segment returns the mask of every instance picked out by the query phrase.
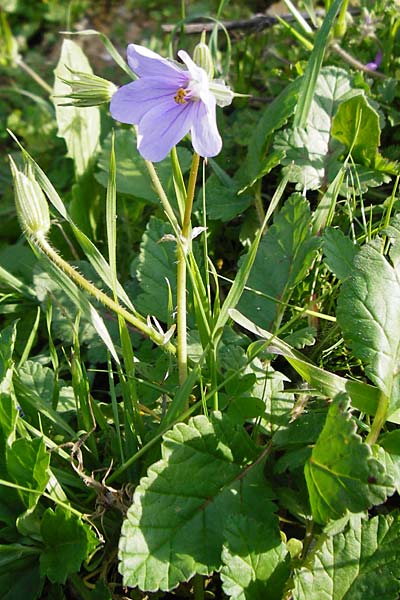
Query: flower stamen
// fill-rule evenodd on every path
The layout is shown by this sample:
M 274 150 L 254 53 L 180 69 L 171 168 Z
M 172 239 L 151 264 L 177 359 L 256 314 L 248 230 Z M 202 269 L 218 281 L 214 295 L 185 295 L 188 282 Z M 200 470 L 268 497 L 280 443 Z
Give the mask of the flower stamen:
M 180 87 L 177 91 L 174 97 L 175 102 L 178 104 L 185 104 L 186 102 L 186 91 L 184 88 Z

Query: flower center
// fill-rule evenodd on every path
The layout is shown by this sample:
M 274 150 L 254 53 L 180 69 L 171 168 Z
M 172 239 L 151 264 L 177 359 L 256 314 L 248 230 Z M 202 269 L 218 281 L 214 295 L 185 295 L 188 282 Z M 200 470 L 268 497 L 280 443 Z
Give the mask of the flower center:
M 185 104 L 186 102 L 186 91 L 184 88 L 180 87 L 177 91 L 174 97 L 174 99 L 177 104 Z

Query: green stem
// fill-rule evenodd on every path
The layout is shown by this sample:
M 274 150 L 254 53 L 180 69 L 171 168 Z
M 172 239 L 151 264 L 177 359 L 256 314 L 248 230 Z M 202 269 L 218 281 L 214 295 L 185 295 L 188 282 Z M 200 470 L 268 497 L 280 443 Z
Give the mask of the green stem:
M 214 344 L 210 350 L 210 361 L 211 381 L 211 385 L 213 392 L 213 407 L 214 411 L 219 411 L 219 399 L 218 388 L 217 365 L 218 361 L 217 356 L 217 350 Z
M 145 163 L 147 168 L 154 187 L 157 194 L 159 198 L 165 213 L 168 219 L 175 230 L 175 235 L 179 231 L 179 227 L 178 222 L 172 207 L 165 192 L 157 173 L 155 168 L 152 162 L 146 160 Z
M 397 177 L 392 190 L 392 193 L 389 199 L 389 204 L 388 204 L 384 220 L 384 228 L 388 228 L 392 214 L 392 211 L 396 197 L 398 185 L 400 180 L 400 176 L 397 176 Z
M 389 398 L 382 392 L 381 392 L 378 403 L 378 405 L 372 425 L 369 433 L 366 439 L 366 443 L 371 446 L 375 444 L 379 436 L 381 430 L 386 421 L 387 411 L 389 402 Z
M 307 519 L 306 523 L 306 527 L 305 536 L 303 542 L 303 547 L 301 555 L 302 563 L 306 558 L 308 553 L 311 546 L 313 540 L 313 536 L 314 522 L 312 519 Z
M 86 279 L 68 263 L 61 258 L 44 237 L 35 236 L 34 240 L 35 244 L 49 257 L 52 262 L 70 277 L 70 279 L 112 311 L 122 317 L 137 329 L 149 337 L 156 344 L 162 346 L 170 353 L 175 354 L 176 350 L 174 345 L 170 342 L 164 343 L 164 336 L 133 315 Z
M 181 231 L 181 237 L 178 241 L 177 258 L 178 262 L 177 267 L 177 351 L 179 382 L 183 384 L 187 376 L 187 297 L 187 275 L 186 256 L 190 246 L 191 226 L 191 216 L 196 182 L 200 159 L 199 155 L 196 152 L 193 156 L 186 196 L 185 209 Z

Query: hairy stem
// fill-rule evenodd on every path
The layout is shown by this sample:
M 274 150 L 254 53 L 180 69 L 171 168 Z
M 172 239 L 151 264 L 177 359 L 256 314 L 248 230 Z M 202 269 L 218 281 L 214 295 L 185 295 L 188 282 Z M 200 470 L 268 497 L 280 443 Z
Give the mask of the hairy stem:
M 176 234 L 179 229 L 179 227 L 177 219 L 159 178 L 155 168 L 152 162 L 146 160 L 145 163 L 154 187 L 166 215 L 171 224 Z
M 177 267 L 177 350 L 179 381 L 181 385 L 186 380 L 187 374 L 187 279 L 186 255 L 190 246 L 191 226 L 191 216 L 196 182 L 200 159 L 199 155 L 195 153 L 193 156 L 186 196 L 185 209 L 181 231 L 181 238 L 178 242 L 177 257 L 178 262 Z
M 128 322 L 151 339 L 156 344 L 162 346 L 169 352 L 173 354 L 176 352 L 175 346 L 170 342 L 165 343 L 164 336 L 155 330 L 116 302 L 90 282 L 68 263 L 58 255 L 58 254 L 45 238 L 36 236 L 34 239 L 35 244 L 45 253 L 52 262 L 64 272 L 80 287 L 94 297 L 113 312 L 122 317 Z

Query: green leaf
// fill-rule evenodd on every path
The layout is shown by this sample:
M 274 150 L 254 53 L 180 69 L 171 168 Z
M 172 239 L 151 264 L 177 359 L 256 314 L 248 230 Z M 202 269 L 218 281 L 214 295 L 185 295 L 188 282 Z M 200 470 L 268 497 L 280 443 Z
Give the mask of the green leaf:
M 44 513 L 41 524 L 41 533 L 45 547 L 40 557 L 40 568 L 41 574 L 46 576 L 54 583 L 64 583 L 69 575 L 78 571 L 82 563 L 97 546 L 97 538 L 91 528 L 74 515 L 57 506 L 54 512 L 50 507 Z
M 4 479 L 16 484 L 16 488 L 11 488 L 5 485 L 0 484 L 0 519 L 14 530 L 17 518 L 22 514 L 26 516 L 36 507 L 41 495 L 47 487 L 50 477 L 49 465 L 50 456 L 42 439 L 38 438 L 31 440 L 23 438 L 14 441 L 12 445 L 5 448 L 5 459 L 2 456 Z M 17 490 L 18 485 L 26 489 L 24 490 Z
M 342 516 L 346 510 L 356 513 L 383 502 L 394 492 L 393 482 L 391 478 L 387 476 L 381 463 L 373 458 L 370 447 L 362 442 L 361 438 L 356 432 L 356 427 L 348 411 L 348 402 L 345 395 L 340 395 L 333 403 L 329 410 L 325 425 L 313 449 L 311 456 L 305 466 L 305 474 L 313 517 L 319 523 L 325 523 L 330 519 L 336 519 Z
M 279 529 L 276 525 L 268 529 L 261 523 L 252 518 L 239 515 L 228 520 L 224 533 L 225 540 L 222 555 L 223 566 L 221 570 L 221 576 L 223 591 L 233 600 L 281 600 L 284 585 L 290 573 L 286 547 L 281 540 Z
M 290 381 L 287 377 L 278 371 L 274 371 L 271 366 L 266 367 L 265 363 L 256 358 L 252 362 L 250 366 L 254 366 L 256 372 L 258 376 L 258 380 L 253 389 L 253 395 L 262 399 L 265 404 L 265 413 L 264 418 L 261 422 L 262 426 L 268 431 L 273 432 L 282 427 L 287 423 L 290 418 L 294 400 L 293 394 L 285 391 L 285 382 Z
M 48 367 L 44 366 L 40 363 L 32 360 L 28 360 L 18 369 L 18 373 L 21 383 L 25 386 L 27 386 L 32 394 L 38 396 L 50 405 L 52 403 L 55 385 L 55 375 L 53 370 Z
M 251 138 L 248 147 L 247 158 L 237 174 L 237 179 L 242 192 L 253 184 L 261 177 L 272 168 L 278 164 L 283 157 L 282 153 L 267 153 L 269 142 L 273 133 L 284 125 L 293 113 L 297 103 L 298 95 L 301 79 L 299 78 L 286 87 L 280 95 L 264 110 Z M 271 162 L 271 154 L 275 154 L 274 155 Z
M 299 194 L 293 194 L 285 203 L 283 207 L 276 217 L 274 223 L 260 241 L 258 251 L 246 285 L 256 292 L 244 291 L 238 306 L 239 310 L 252 319 L 261 327 L 273 329 L 279 317 L 285 309 L 279 304 L 288 302 L 293 289 L 306 275 L 316 255 L 320 240 L 311 234 L 311 215 L 308 202 Z
M 339 280 L 344 281 L 352 272 L 354 259 L 358 251 L 358 246 L 352 242 L 350 238 L 345 236 L 341 230 L 328 227 L 330 228 L 325 229 L 323 235 L 323 249 L 325 257 L 324 261 L 330 270 Z
M 74 160 L 77 176 L 83 175 L 99 149 L 100 127 L 100 112 L 97 106 L 81 109 L 71 106 L 63 106 L 65 99 L 56 97 L 70 93 L 70 86 L 63 82 L 60 78 L 68 80 L 71 75 L 67 68 L 87 73 L 93 73 L 85 54 L 75 42 L 65 39 L 62 46 L 60 59 L 55 71 L 56 78 L 54 88 L 55 103 L 59 137 L 64 138 L 68 149 L 68 156 Z
M 266 346 L 268 351 L 274 353 L 284 356 L 291 365 L 302 378 L 329 398 L 334 398 L 338 393 L 343 392 L 348 393 L 352 400 L 353 407 L 372 415 L 376 413 L 377 408 L 380 397 L 379 389 L 360 381 L 347 379 L 325 370 L 313 364 L 303 355 L 294 349 L 279 338 L 258 326 L 235 309 L 231 309 L 228 314 L 237 324 L 261 338 L 270 341 L 270 346 Z M 399 410 L 389 415 L 388 420 L 395 423 L 400 423 L 400 419 Z
M 384 600 L 396 600 L 400 592 L 400 523 L 398 512 L 387 515 L 378 515 L 367 521 L 359 515 L 352 516 L 345 530 L 333 536 L 325 534 L 306 564 L 294 574 L 293 600 L 365 600 L 369 599 Z
M 400 494 L 400 458 L 399 454 L 387 452 L 383 447 L 376 445 L 375 444 L 372 448 L 375 457 L 383 466 L 386 472 L 393 480 L 394 485 L 397 493 Z
M 354 161 L 367 166 L 373 166 L 376 153 L 380 143 L 380 133 L 379 116 L 377 112 L 372 108 L 363 94 L 359 94 L 341 102 L 333 119 L 331 132 L 332 136 L 341 142 L 351 154 Z
M 220 339 L 225 326 L 229 318 L 229 311 L 235 308 L 241 298 L 251 272 L 263 234 L 264 229 L 269 219 L 270 215 L 268 210 L 263 223 L 259 229 L 251 245 L 247 254 L 243 259 L 236 275 L 233 283 L 223 303 L 213 330 L 212 335 L 215 342 Z M 285 190 L 288 181 L 284 178 L 279 184 L 270 203 L 270 208 L 277 206 Z
M 331 134 L 332 119 L 342 99 L 351 90 L 351 77 L 345 70 L 335 67 L 326 67 L 321 70 L 312 99 L 310 111 L 306 126 L 287 129 L 276 136 L 274 145 L 275 149 L 285 151 L 286 156 L 282 163 L 285 167 L 284 172 L 288 175 L 289 180 L 298 184 L 299 189 L 316 189 L 332 181 L 339 170 L 340 165 L 337 159 L 343 147 L 337 141 L 332 139 Z
M 0 544 L 0 570 L 4 569 L 4 567 L 11 565 L 18 560 L 25 557 L 31 557 L 36 556 L 40 554 L 40 550 L 38 547 L 22 545 L 23 544 L 14 543 L 12 544 L 8 544 L 6 545 Z
M 175 306 L 176 284 L 176 242 L 168 238 L 162 239 L 167 235 L 171 236 L 174 232 L 169 224 L 155 217 L 151 217 L 148 223 L 141 242 L 140 251 L 136 264 L 136 274 L 140 287 L 140 292 L 136 299 L 136 307 L 145 314 L 154 316 L 167 324 L 171 319 L 169 312 L 169 288 L 173 293 L 172 306 Z
M 242 427 L 233 425 L 229 419 L 215 412 L 209 419 L 202 415 L 191 418 L 188 424 L 180 423 L 165 435 L 162 445 L 162 459 L 149 468 L 147 476 L 141 480 L 122 528 L 119 551 L 120 569 L 126 585 L 150 591 L 172 589 L 180 582 L 190 579 L 195 573 L 206 575 L 220 568 L 224 529 L 227 518 L 237 515 L 251 516 L 255 514 L 264 527 L 269 530 L 277 519 L 270 499 L 271 493 L 264 476 L 261 464 L 251 469 L 247 466 L 257 458 L 257 449 Z
M 21 554 L 20 558 L 9 556 L 9 558 L 13 558 L 12 562 L 0 567 L 0 587 L 2 600 L 18 600 L 23 599 L 35 600 L 40 597 L 43 586 L 43 580 L 40 576 L 39 567 L 39 562 L 37 556 L 37 547 L 33 552 L 29 552 L 30 548 L 26 548 Z M 13 550 L 10 551 L 14 554 Z
M 400 360 L 400 264 L 390 250 L 387 259 L 382 253 L 382 242 L 379 238 L 363 246 L 355 259 L 351 275 L 343 284 L 338 298 L 337 313 L 337 320 L 342 329 L 345 340 L 350 344 L 353 354 L 364 363 L 367 376 L 389 399 L 388 416 L 400 407 L 400 372 L 398 367 Z M 396 246 L 400 240 L 400 218 L 396 217 L 392 222 L 390 231 L 393 242 Z
M 152 185 L 144 160 L 137 151 L 135 135 L 133 129 L 116 130 L 115 136 L 116 176 L 116 188 L 119 193 L 124 193 L 154 204 L 159 204 L 159 198 Z M 106 188 L 109 176 L 111 143 L 111 133 L 106 139 L 99 157 L 98 166 L 101 170 L 96 175 L 96 179 Z M 157 164 L 157 172 L 166 192 L 173 192 L 172 170 L 170 159 L 166 159 Z M 183 174 L 190 168 L 191 160 L 191 153 L 186 148 L 178 148 L 177 153 Z
M 29 414 L 30 420 L 37 422 L 39 414 L 40 418 L 46 417 L 54 425 L 70 437 L 75 435 L 74 431 L 63 417 L 54 409 L 49 401 L 50 397 L 46 398 L 42 398 L 41 394 L 36 392 L 36 387 L 30 385 L 30 376 L 29 374 L 30 366 L 34 364 L 33 361 L 27 361 L 27 369 L 23 369 L 25 382 L 23 383 L 19 376 L 19 370 L 14 373 L 14 385 L 17 398 L 25 412 Z M 40 385 L 44 382 L 39 380 L 38 388 L 43 390 L 46 389 Z M 41 366 L 37 370 L 33 367 L 33 372 L 41 373 Z
M 11 480 L 23 487 L 32 489 L 35 493 L 31 493 L 24 491 L 18 492 L 25 506 L 30 509 L 35 507 L 40 497 L 40 493 L 44 492 L 48 483 L 50 475 L 49 470 L 50 456 L 42 439 L 38 438 L 31 440 L 23 438 L 15 441 L 10 448 L 6 449 L 6 457 L 7 469 Z
M 238 195 L 239 188 L 236 181 L 230 178 L 228 179 L 228 183 L 221 181 L 216 174 L 212 174 L 207 180 L 205 190 L 207 202 L 207 218 L 213 220 L 220 220 L 225 222 L 230 220 L 247 209 L 253 201 L 253 197 L 249 194 Z M 203 190 L 200 190 L 199 197 L 202 198 Z
M 398 429 L 385 433 L 380 439 L 380 443 L 383 448 L 389 453 L 394 454 L 400 456 L 400 429 Z
M 290 449 L 294 446 L 298 452 L 299 446 L 308 446 L 315 443 L 321 432 L 325 423 L 326 417 L 326 410 L 323 411 L 314 409 L 311 411 L 302 413 L 284 427 L 280 428 L 273 436 L 273 447 Z M 285 461 L 285 455 L 279 460 Z

